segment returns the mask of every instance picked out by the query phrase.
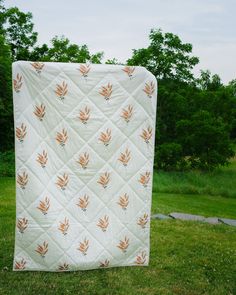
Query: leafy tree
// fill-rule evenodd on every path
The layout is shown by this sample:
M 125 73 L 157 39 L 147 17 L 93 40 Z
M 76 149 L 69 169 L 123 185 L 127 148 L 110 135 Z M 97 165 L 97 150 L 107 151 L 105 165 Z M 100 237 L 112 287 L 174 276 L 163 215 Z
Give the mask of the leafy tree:
M 11 80 L 11 55 L 9 46 L 6 43 L 3 35 L 0 35 L 0 86 L 1 84 L 0 91 L 0 114 L 1 112 L 0 121 L 0 140 L 1 144 L 0 146 L 0 150 L 5 150 L 14 148 L 13 147 L 13 110 Z
M 100 63 L 103 56 L 103 52 L 100 52 L 93 54 L 90 53 L 87 45 L 83 45 L 79 46 L 80 45 L 70 43 L 69 39 L 64 36 L 59 37 L 55 36 L 51 41 L 51 47 L 48 47 L 48 45 L 44 44 L 41 46 L 35 47 L 30 56 L 30 60 L 52 61 L 57 62 L 72 62 L 83 63 L 89 60 L 90 62 L 95 63 Z
M 224 164 L 228 163 L 228 159 L 234 155 L 233 147 L 230 141 L 228 129 L 227 125 L 223 121 L 220 117 L 216 118 L 207 111 L 203 110 L 200 110 L 192 115 L 191 119 L 180 120 L 177 124 L 178 141 L 181 145 L 183 149 L 183 154 L 188 156 L 188 161 L 192 168 L 211 169 Z
M 126 60 L 129 65 L 138 65 L 146 67 L 149 70 L 159 79 L 175 79 L 181 81 L 193 81 L 193 75 L 191 71 L 195 65 L 200 61 L 196 56 L 191 56 L 192 52 L 192 45 L 188 43 L 183 43 L 180 38 L 172 33 L 163 33 L 161 29 L 152 29 L 149 35 L 150 45 L 146 48 L 137 49 L 133 49 L 133 55 L 130 59 Z
M 1 15 L 2 15 L 0 20 L 1 30 L 5 36 L 7 42 L 10 46 L 12 54 L 13 60 L 27 60 L 29 57 L 29 53 L 30 51 L 37 41 L 37 33 L 33 31 L 34 25 L 32 21 L 32 15 L 30 12 L 26 13 L 22 12 L 16 7 L 14 7 L 7 9 L 1 6 Z

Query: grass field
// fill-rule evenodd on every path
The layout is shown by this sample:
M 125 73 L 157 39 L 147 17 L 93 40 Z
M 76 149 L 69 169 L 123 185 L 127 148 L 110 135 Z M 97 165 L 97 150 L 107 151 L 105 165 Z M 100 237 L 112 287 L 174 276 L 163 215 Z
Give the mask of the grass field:
M 1 217 L 0 240 L 0 293 L 5 295 L 12 294 L 35 294 L 39 295 L 52 294 L 136 294 L 170 295 L 174 294 L 185 295 L 225 295 L 236 294 L 236 228 L 224 225 L 211 225 L 199 222 L 193 222 L 170 220 L 159 221 L 151 220 L 151 244 L 150 265 L 146 267 L 127 267 L 98 270 L 82 271 L 67 273 L 44 273 L 36 272 L 20 273 L 12 272 L 13 251 L 14 247 L 15 203 L 14 178 L 1 178 L 0 183 L 0 209 Z M 168 173 L 160 172 L 155 174 L 152 210 L 153 213 L 162 212 L 160 213 L 182 212 L 221 217 L 236 218 L 236 166 L 234 160 L 228 168 L 219 169 L 213 173 L 190 172 L 186 173 Z

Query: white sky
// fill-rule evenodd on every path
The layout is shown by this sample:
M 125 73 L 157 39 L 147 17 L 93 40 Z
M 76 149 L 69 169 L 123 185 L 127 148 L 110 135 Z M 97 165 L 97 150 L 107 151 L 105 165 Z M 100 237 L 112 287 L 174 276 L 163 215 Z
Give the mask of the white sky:
M 5 0 L 5 7 L 16 6 L 25 12 L 32 11 L 35 30 L 39 33 L 38 44 L 47 43 L 56 35 L 65 35 L 70 41 L 79 45 L 87 44 L 91 52 L 104 51 L 106 59 L 114 57 L 124 63 L 132 54 L 132 49 L 147 47 L 149 43 L 148 36 L 151 28 L 162 28 L 163 32 L 171 32 L 178 35 L 183 41 L 193 44 L 193 54 L 200 58 L 200 63 L 193 72 L 198 75 L 200 69 L 208 69 L 213 73 L 219 74 L 225 84 L 236 77 L 236 0 L 113 0 L 48 0 L 32 1 L 14 0 Z

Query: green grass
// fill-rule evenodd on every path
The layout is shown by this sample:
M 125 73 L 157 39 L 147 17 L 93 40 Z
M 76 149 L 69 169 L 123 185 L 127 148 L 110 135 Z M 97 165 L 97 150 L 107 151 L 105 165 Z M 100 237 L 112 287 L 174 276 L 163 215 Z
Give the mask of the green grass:
M 222 295 L 236 294 L 236 228 L 224 225 L 211 225 L 198 222 L 191 222 L 171 220 L 159 221 L 151 220 L 151 244 L 150 265 L 146 267 L 125 267 L 64 273 L 26 272 L 28 273 L 12 272 L 14 243 L 15 209 L 15 178 L 2 178 L 0 182 L 0 211 L 1 215 L 0 242 L 0 294 L 8 295 L 49 294 L 115 294 L 151 294 L 170 295 L 174 294 L 185 295 L 197 295 L 201 294 Z M 160 212 L 181 211 L 202 214 L 207 216 L 218 215 L 225 217 L 235 217 L 234 207 L 236 200 L 218 196 L 196 195 L 182 195 L 154 193 L 152 208 L 153 212 Z
M 201 195 L 181 194 L 153 193 L 153 197 L 152 210 L 153 213 L 161 213 L 168 214 L 172 212 L 178 212 L 194 214 L 201 215 L 208 217 L 220 217 L 236 219 L 236 198 L 226 198 L 221 196 Z
M 236 198 L 236 158 L 231 160 L 231 161 L 228 167 L 219 168 L 211 172 L 194 171 L 182 172 L 165 172 L 161 171 L 154 174 L 154 186 L 153 188 L 154 192 L 161 193 L 189 194 L 196 194 L 218 196 L 233 198 Z

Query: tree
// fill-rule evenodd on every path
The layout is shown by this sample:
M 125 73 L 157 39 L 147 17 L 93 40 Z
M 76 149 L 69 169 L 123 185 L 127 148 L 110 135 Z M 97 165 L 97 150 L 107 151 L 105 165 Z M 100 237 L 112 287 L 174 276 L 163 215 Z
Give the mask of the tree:
M 45 43 L 41 46 L 35 47 L 33 51 L 31 52 L 30 57 L 31 60 L 49 61 L 58 62 L 72 62 L 83 63 L 89 60 L 90 62 L 95 63 L 100 63 L 103 56 L 103 52 L 99 52 L 92 55 L 89 50 L 87 45 L 82 45 L 80 46 L 76 44 L 70 43 L 69 39 L 64 36 L 59 37 L 55 36 L 51 41 L 51 46 L 49 47 Z
M 149 35 L 150 45 L 146 48 L 137 49 L 133 49 L 133 56 L 127 60 L 127 64 L 132 65 L 138 65 L 146 67 L 149 70 L 159 79 L 174 79 L 180 81 L 186 81 L 188 82 L 193 80 L 192 68 L 200 61 L 197 57 L 191 56 L 192 52 L 192 45 L 188 43 L 183 43 L 180 38 L 172 33 L 163 33 L 161 29 L 156 30 L 152 29 Z
M 0 148 L 1 152 L 3 150 L 12 149 L 14 144 L 13 137 L 14 134 L 13 129 L 14 128 L 13 123 L 13 110 L 11 80 L 11 55 L 9 46 L 7 45 L 3 35 L 0 35 L 0 86 L 1 84 L 0 91 L 0 110 L 1 114 L 0 119 L 0 141 L 1 143 Z
M 30 51 L 37 41 L 37 35 L 39 34 L 33 31 L 34 25 L 32 21 L 32 15 L 30 12 L 26 13 L 22 12 L 16 7 L 14 7 L 7 9 L 2 6 L 1 11 L 2 16 L 0 21 L 1 29 L 5 37 L 7 42 L 10 46 L 12 54 L 13 60 L 27 60 L 29 57 L 29 53 Z

